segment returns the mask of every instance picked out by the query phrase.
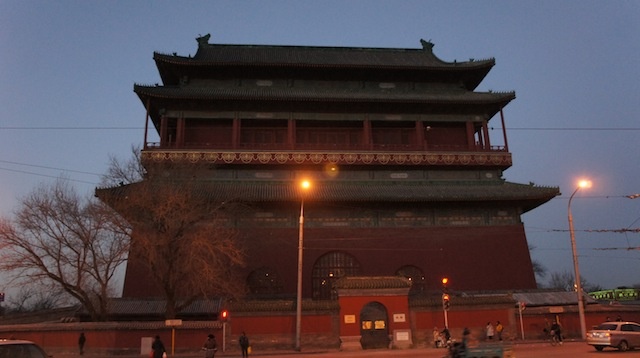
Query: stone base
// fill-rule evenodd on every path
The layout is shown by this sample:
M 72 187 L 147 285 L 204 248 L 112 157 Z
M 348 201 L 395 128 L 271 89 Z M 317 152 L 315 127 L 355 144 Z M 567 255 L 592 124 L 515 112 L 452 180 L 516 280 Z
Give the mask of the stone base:
M 362 350 L 362 346 L 360 342 L 361 336 L 357 335 L 359 336 L 341 336 L 340 339 L 341 343 L 340 348 L 341 351 L 355 351 Z
M 407 349 L 413 347 L 412 337 L 412 333 L 410 329 L 399 329 L 393 331 L 392 344 L 393 348 L 402 349 Z

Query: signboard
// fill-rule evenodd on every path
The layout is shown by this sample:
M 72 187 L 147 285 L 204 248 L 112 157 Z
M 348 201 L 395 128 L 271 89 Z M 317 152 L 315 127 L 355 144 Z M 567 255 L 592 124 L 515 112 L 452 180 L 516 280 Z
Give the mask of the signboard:
M 181 326 L 182 324 L 182 320 L 180 319 L 168 319 L 170 320 L 166 320 L 165 323 L 166 326 Z
M 356 323 L 356 319 L 355 315 L 344 315 L 344 323 L 347 324 L 352 324 Z
M 404 313 L 396 313 L 398 314 L 393 314 L 393 321 L 396 322 L 404 322 L 406 321 L 406 317 Z
M 560 313 L 564 312 L 564 308 L 560 306 L 551 306 L 553 307 L 549 307 L 549 312 L 552 313 Z

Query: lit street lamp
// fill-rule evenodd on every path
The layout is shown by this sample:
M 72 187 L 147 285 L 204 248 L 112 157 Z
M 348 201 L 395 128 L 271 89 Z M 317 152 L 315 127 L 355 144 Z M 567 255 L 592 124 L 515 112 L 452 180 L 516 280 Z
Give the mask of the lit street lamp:
M 311 184 L 308 180 L 304 180 L 299 184 L 302 190 L 300 210 L 299 221 L 298 259 L 297 272 L 297 290 L 296 313 L 296 332 L 295 349 L 300 352 L 301 349 L 301 327 L 302 305 L 302 287 L 303 265 L 303 255 L 304 221 L 304 193 L 310 188 Z
M 569 227 L 573 259 L 575 278 L 575 283 L 577 294 L 579 318 L 581 330 L 581 336 L 584 341 L 586 338 L 586 328 L 584 306 L 584 299 L 582 291 L 578 260 L 572 214 L 571 211 L 571 204 L 574 196 L 580 188 L 588 188 L 591 186 L 591 182 L 586 180 L 581 180 L 578 184 L 578 186 L 569 198 L 568 207 L 568 215 Z

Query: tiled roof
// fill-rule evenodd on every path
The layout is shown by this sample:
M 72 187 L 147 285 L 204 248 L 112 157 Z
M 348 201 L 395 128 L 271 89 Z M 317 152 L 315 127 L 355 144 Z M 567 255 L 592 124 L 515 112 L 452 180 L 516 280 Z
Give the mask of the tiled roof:
M 541 292 L 514 293 L 513 298 L 518 302 L 524 302 L 528 306 L 552 306 L 573 305 L 577 305 L 577 296 L 576 292 L 546 292 Z M 585 303 L 597 303 L 597 301 L 585 293 L 584 298 Z
M 255 300 L 245 301 L 242 300 L 238 301 L 229 302 L 226 307 L 233 313 L 244 312 L 272 312 L 291 311 L 295 310 L 296 304 L 295 300 Z M 331 311 L 339 309 L 338 301 L 334 300 L 318 300 L 304 299 L 302 302 L 302 309 L 306 311 Z
M 411 288 L 411 282 L 408 278 L 400 276 L 366 276 L 364 277 L 343 277 L 337 280 L 334 284 L 334 289 L 383 289 L 406 288 Z
M 148 299 L 150 300 L 138 299 L 115 298 L 109 300 L 108 307 L 110 314 L 118 316 L 138 315 L 158 315 L 163 316 L 166 310 L 166 301 L 158 299 Z M 184 309 L 179 312 L 179 314 L 190 315 L 196 315 L 217 314 L 221 307 L 222 300 L 218 299 L 212 299 L 208 300 L 199 300 L 195 301 Z
M 435 56 L 429 46 L 423 49 L 342 47 L 300 46 L 241 45 L 207 44 L 201 44 L 193 57 L 187 57 L 154 53 L 154 60 L 170 63 L 180 63 L 192 65 L 235 64 L 275 65 L 316 66 L 397 68 L 465 68 L 492 67 L 495 63 L 494 59 L 448 63 L 441 60 Z
M 508 294 L 479 295 L 457 294 L 450 294 L 450 301 L 452 306 L 466 306 L 489 305 L 514 305 L 515 303 L 512 297 Z M 410 296 L 409 304 L 411 308 L 426 307 L 442 307 L 442 298 L 440 294 L 433 294 L 435 295 L 423 296 Z
M 135 85 L 134 90 L 141 99 L 152 97 L 160 99 L 228 100 L 258 100 L 281 101 L 326 102 L 370 102 L 393 103 L 442 104 L 499 104 L 498 109 L 504 106 L 515 98 L 515 92 L 482 93 L 466 91 L 459 91 L 455 92 L 449 91 L 440 92 L 430 91 L 393 91 L 362 89 L 332 89 L 310 88 L 264 87 L 251 88 L 247 87 L 209 87 L 187 86 L 183 87 L 161 86 L 149 86 Z
M 304 195 L 309 201 L 324 202 L 448 202 L 477 201 L 521 201 L 526 212 L 559 195 L 559 189 L 555 187 L 544 187 L 506 182 L 451 182 L 399 181 L 319 181 L 314 183 L 313 189 Z M 241 201 L 276 202 L 299 201 L 301 196 L 297 185 L 291 181 L 274 181 L 236 180 L 234 181 L 212 181 L 198 183 L 197 190 L 203 195 L 215 200 L 224 201 L 237 200 Z M 125 195 L 139 184 L 133 184 L 109 189 L 96 189 L 96 196 L 101 197 L 109 195 Z

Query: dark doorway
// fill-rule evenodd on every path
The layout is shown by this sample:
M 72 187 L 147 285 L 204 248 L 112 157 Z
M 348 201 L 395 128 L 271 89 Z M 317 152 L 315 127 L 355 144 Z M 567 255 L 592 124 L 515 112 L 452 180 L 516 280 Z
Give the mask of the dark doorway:
M 389 348 L 388 316 L 386 307 L 378 302 L 370 302 L 362 308 L 360 313 L 361 331 L 361 344 L 363 349 Z

